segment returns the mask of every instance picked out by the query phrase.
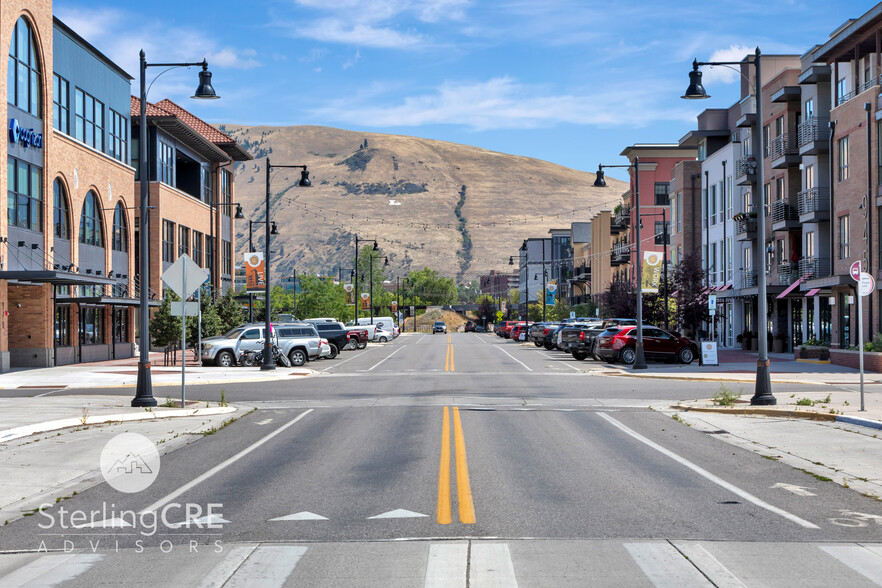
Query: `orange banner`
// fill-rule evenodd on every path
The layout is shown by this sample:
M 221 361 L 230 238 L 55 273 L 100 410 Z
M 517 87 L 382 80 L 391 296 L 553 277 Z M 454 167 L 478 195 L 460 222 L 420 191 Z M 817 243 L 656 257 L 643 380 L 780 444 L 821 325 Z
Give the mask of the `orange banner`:
M 361 309 L 364 310 L 369 310 L 370 308 L 370 294 L 368 293 L 362 293 L 361 296 Z
M 345 300 L 345 305 L 355 305 L 355 301 L 354 286 L 353 284 L 344 284 Z
M 244 253 L 245 264 L 246 286 L 246 291 L 263 291 L 265 288 L 265 265 L 263 253 L 252 252 L 254 253 Z

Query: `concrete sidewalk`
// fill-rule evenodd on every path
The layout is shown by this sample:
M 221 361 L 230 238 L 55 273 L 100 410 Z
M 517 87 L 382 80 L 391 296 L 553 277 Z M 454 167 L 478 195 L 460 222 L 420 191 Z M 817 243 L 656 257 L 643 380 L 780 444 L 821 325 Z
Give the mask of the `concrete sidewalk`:
M 21 368 L 0 375 L 0 389 L 33 388 L 37 389 L 66 388 L 95 388 L 136 386 L 138 358 L 124 359 L 46 368 L 25 369 Z M 287 368 L 279 366 L 275 370 L 263 371 L 258 367 L 237 367 L 223 368 L 211 366 L 199 366 L 188 363 L 186 370 L 186 384 L 220 384 L 285 380 L 294 377 L 313 375 L 314 371 L 306 367 L 293 367 Z M 151 373 L 153 386 L 181 386 L 181 366 L 162 366 L 163 353 L 151 353 Z

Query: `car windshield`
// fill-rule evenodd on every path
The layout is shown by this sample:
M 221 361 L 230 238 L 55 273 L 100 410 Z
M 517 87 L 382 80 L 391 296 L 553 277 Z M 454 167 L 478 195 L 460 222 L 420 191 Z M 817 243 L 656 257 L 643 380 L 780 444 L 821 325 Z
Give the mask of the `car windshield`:
M 228 331 L 228 332 L 223 335 L 223 338 L 228 339 L 238 338 L 246 328 L 242 327 L 238 327 Z M 181 329 L 180 325 L 178 328 Z

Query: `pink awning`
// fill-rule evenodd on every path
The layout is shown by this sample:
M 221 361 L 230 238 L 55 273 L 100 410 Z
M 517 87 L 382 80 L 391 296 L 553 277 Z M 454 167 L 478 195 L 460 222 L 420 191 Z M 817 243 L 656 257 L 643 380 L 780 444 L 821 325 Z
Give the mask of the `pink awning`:
M 720 288 L 720 291 L 724 291 L 732 288 L 732 284 L 730 283 L 728 283 L 726 284 Z
M 777 300 L 785 297 L 799 285 L 804 278 L 799 278 L 785 289 L 782 293 L 777 296 Z
M 815 288 L 817 289 L 812 289 L 808 291 L 805 295 L 805 297 L 811 297 L 817 294 L 820 290 L 820 288 Z

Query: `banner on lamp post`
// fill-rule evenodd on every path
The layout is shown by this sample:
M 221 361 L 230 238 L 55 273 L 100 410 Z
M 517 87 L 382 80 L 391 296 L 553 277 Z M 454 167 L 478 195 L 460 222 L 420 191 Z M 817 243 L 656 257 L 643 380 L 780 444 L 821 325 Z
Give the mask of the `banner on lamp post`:
M 361 293 L 361 310 L 369 310 L 371 302 L 369 293 Z
M 263 291 L 266 285 L 265 280 L 265 265 L 264 254 L 261 252 L 244 253 L 246 281 L 246 291 Z
M 554 305 L 556 296 L 557 286 L 555 282 L 551 282 L 546 284 L 545 305 Z
M 344 284 L 345 302 L 346 305 L 355 305 L 355 301 L 354 284 Z
M 658 252 L 646 251 L 643 255 L 642 273 L 639 287 L 640 287 L 643 293 L 657 293 L 659 288 L 662 271 L 662 254 Z
M 391 308 L 392 314 L 397 313 L 398 309 L 398 302 L 396 301 L 392 301 L 390 306 Z

